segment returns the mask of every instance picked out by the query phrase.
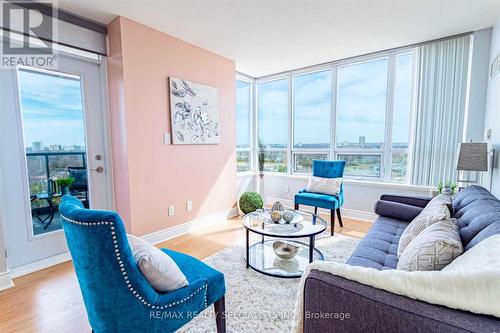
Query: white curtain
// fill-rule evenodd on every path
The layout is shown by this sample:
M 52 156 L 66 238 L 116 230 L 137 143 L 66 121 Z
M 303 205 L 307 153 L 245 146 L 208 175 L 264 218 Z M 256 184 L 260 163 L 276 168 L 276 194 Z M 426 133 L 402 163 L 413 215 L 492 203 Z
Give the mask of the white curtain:
M 456 182 L 456 157 L 458 143 L 462 142 L 467 89 L 467 83 L 470 41 L 470 35 L 420 46 L 418 50 L 418 78 L 416 98 L 416 118 L 413 136 L 412 163 L 411 182 L 416 185 L 434 186 L 440 181 L 452 180 Z

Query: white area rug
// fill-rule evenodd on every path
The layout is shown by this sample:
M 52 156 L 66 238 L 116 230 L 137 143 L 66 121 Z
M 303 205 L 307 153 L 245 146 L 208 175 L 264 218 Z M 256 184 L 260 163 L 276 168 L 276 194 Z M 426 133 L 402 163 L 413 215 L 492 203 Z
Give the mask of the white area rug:
M 300 279 L 285 279 L 272 277 L 261 274 L 250 268 L 246 269 L 244 257 L 244 245 L 229 247 L 205 259 L 204 262 L 224 273 L 226 284 L 226 323 L 227 331 L 232 333 L 283 332 L 289 332 L 291 327 L 295 300 Z M 327 236 L 321 236 L 317 238 L 316 247 L 320 249 L 324 255 L 326 260 L 343 263 L 348 259 L 358 244 L 359 239 L 338 234 L 333 237 Z M 216 332 L 214 308 L 211 306 L 196 318 L 182 328 L 179 332 Z

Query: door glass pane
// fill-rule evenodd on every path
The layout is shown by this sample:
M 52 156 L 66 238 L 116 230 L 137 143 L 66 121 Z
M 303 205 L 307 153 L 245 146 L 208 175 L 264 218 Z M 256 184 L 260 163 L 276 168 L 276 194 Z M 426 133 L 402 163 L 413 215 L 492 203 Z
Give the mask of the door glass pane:
M 288 79 L 283 79 L 279 80 L 258 84 L 258 132 L 259 146 L 267 148 L 286 148 L 288 144 Z
M 51 71 L 21 68 L 18 72 L 24 140 L 28 171 L 29 191 L 31 206 L 33 235 L 37 235 L 62 229 L 58 208 L 62 195 L 67 193 L 77 196 L 88 207 L 89 202 L 86 157 L 84 119 L 81 82 L 79 77 Z
M 236 80 L 236 89 L 237 93 L 236 100 L 237 131 L 237 148 L 249 148 L 250 146 L 250 83 L 244 82 L 245 81 Z
M 339 160 L 345 160 L 346 162 L 344 173 L 345 176 L 368 177 L 373 177 L 380 178 L 381 155 L 366 155 L 344 154 L 339 154 L 338 157 Z
M 392 148 L 408 148 L 411 104 L 412 91 L 413 53 L 409 53 L 396 56 L 395 83 L 394 100 L 393 130 L 392 135 Z
M 330 125 L 331 103 L 332 92 L 331 87 L 331 70 L 300 75 L 294 77 L 294 123 L 293 127 L 294 145 L 295 148 L 330 148 Z
M 362 148 L 366 149 L 375 148 L 381 148 L 384 142 L 385 132 L 385 122 L 387 87 L 388 63 L 387 57 L 375 60 L 341 67 L 338 68 L 338 80 L 337 91 L 338 95 L 337 106 L 337 147 L 342 148 Z

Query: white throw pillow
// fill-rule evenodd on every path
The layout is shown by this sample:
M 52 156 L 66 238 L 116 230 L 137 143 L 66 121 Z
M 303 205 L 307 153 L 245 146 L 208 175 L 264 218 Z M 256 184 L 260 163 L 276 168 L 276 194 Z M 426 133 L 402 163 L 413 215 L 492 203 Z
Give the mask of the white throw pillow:
M 450 213 L 446 199 L 444 196 L 437 196 L 428 203 L 426 207 L 422 210 L 418 216 L 414 218 L 410 224 L 406 227 L 401 236 L 399 241 L 397 254 L 399 258 L 405 249 L 410 243 L 414 239 L 429 226 L 442 220 L 450 218 Z
M 441 270 L 449 264 L 463 253 L 463 248 L 459 233 L 459 229 L 456 223 L 456 219 L 445 219 L 431 225 L 425 229 L 414 238 L 404 250 L 401 255 L 396 269 L 410 271 L 424 271 Z
M 141 272 L 145 278 L 156 291 L 161 292 L 167 292 L 175 290 L 188 285 L 188 282 L 185 276 L 174 261 L 167 254 L 141 238 L 128 234 L 129 245 L 130 245 L 134 258 Z
M 306 186 L 306 191 L 311 192 L 332 195 L 337 195 L 340 191 L 343 179 L 341 178 L 328 178 L 318 177 L 310 175 L 307 187 Z

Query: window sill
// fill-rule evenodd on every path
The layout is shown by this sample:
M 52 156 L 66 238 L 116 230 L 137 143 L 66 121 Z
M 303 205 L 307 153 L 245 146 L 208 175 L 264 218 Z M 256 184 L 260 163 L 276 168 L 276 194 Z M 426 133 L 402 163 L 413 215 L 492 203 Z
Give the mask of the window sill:
M 371 187 L 384 188 L 399 190 L 427 191 L 429 195 L 434 188 L 427 186 L 420 186 L 408 184 L 398 183 L 394 183 L 371 180 L 364 180 L 344 178 L 344 183 L 354 185 Z M 293 179 L 299 179 L 307 181 L 309 177 L 308 175 L 304 175 L 283 173 L 273 173 L 269 172 L 264 174 L 264 178 L 269 177 L 277 177 Z M 259 173 L 251 172 L 246 172 L 242 173 L 238 173 L 237 177 L 239 178 L 253 176 L 257 176 Z

